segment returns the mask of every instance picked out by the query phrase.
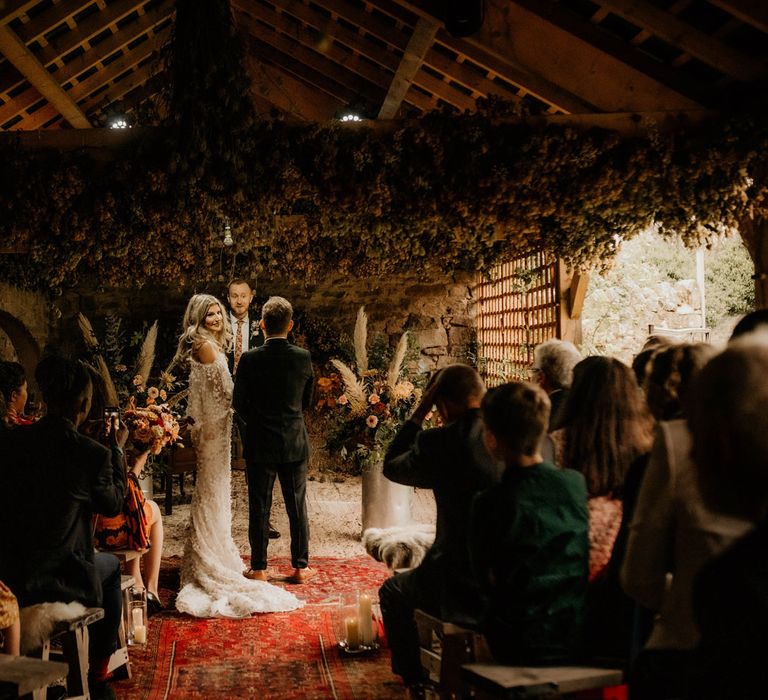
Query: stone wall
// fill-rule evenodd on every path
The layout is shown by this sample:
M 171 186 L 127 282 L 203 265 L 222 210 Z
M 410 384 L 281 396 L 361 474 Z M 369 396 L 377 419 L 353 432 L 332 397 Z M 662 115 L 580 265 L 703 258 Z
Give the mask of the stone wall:
M 0 359 L 18 361 L 22 363 L 30 377 L 39 357 L 40 351 L 48 341 L 51 317 L 51 307 L 46 297 L 40 293 L 25 291 L 4 283 L 0 283 Z
M 277 294 L 287 297 L 296 309 L 310 318 L 327 321 L 351 336 L 359 306 L 364 305 L 369 318 L 369 333 L 386 332 L 392 345 L 396 344 L 404 330 L 410 331 L 421 349 L 420 366 L 423 372 L 454 362 L 467 360 L 474 348 L 474 296 L 472 275 L 457 274 L 426 279 L 413 276 L 359 279 L 340 275 L 328 277 L 317 283 L 308 285 L 286 283 L 276 280 L 257 282 L 255 303 L 260 304 L 270 295 Z M 208 291 L 225 300 L 225 291 L 219 283 L 194 289 L 110 291 L 81 290 L 67 294 L 56 303 L 62 312 L 62 325 L 57 340 L 65 349 L 71 342 L 80 343 L 76 320 L 77 312 L 82 310 L 94 323 L 107 314 L 114 314 L 126 320 L 141 321 L 160 320 L 161 337 L 171 338 L 177 333 L 186 302 L 194 291 Z

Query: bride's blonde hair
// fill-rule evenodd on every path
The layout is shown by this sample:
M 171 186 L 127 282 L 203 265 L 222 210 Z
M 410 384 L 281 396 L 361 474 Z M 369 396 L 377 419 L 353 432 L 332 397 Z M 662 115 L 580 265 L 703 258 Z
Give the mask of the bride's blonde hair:
M 232 345 L 232 334 L 230 326 L 229 315 L 225 306 L 214 296 L 207 294 L 194 294 L 189 301 L 182 322 L 183 328 L 173 362 L 182 366 L 187 366 L 192 355 L 205 341 L 209 341 L 225 352 L 230 352 Z M 218 305 L 222 312 L 223 326 L 219 333 L 213 333 L 205 327 L 205 319 L 209 309 L 214 305 Z

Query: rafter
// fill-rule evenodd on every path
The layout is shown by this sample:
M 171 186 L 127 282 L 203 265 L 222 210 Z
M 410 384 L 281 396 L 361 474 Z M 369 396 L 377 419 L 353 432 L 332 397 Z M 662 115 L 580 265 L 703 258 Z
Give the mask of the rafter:
M 7 25 L 0 25 L 0 51 L 6 56 L 29 81 L 67 120 L 74 128 L 89 128 L 90 124 L 85 115 L 73 100 L 53 78 L 35 56 Z
M 130 92 L 143 84 L 161 70 L 161 66 L 159 60 L 151 61 L 118 82 L 113 84 L 107 89 L 95 95 L 89 97 L 80 103 L 82 109 L 87 114 L 96 109 L 101 109 L 117 101 Z
M 320 122 L 330 120 L 344 107 L 344 103 L 276 68 L 258 61 L 254 56 L 249 59 L 250 73 L 255 94 L 294 118 Z
M 432 46 L 438 26 L 436 22 L 430 21 L 424 18 L 420 18 L 417 23 L 388 91 L 378 115 L 378 119 L 391 119 L 396 115 L 402 102 L 422 64 L 427 53 Z
M 370 41 L 358 32 L 353 31 L 329 18 L 322 13 L 311 8 L 298 0 L 287 0 L 275 6 L 275 12 L 279 9 L 281 14 L 292 20 L 296 20 L 314 29 L 322 36 L 327 37 L 394 73 L 399 63 L 399 55 L 390 51 L 382 50 L 381 46 Z M 263 5 L 252 0 L 234 0 L 235 7 L 260 16 L 263 12 L 265 17 L 270 17 L 269 12 Z M 403 47 L 408 40 L 404 38 Z
M 744 81 L 758 80 L 768 73 L 766 66 L 687 24 L 672 14 L 641 0 L 597 0 L 598 4 L 625 19 L 641 27 L 731 77 Z
M 321 54 L 284 35 L 279 34 L 241 13 L 237 20 L 238 24 L 247 30 L 249 34 L 263 44 L 268 45 L 285 56 L 301 63 L 314 70 L 318 71 L 346 89 L 348 93 L 347 102 L 354 102 L 362 98 L 367 102 L 379 101 L 382 89 L 356 74 L 325 57 Z
M 768 34 L 768 4 L 763 0 L 709 0 L 710 3 L 728 12 L 741 21 L 748 24 L 761 31 Z
M 44 35 L 65 21 L 70 27 L 72 18 L 86 6 L 90 4 L 91 0 L 71 0 L 53 6 L 37 15 L 17 30 L 18 37 L 26 44 L 37 41 L 43 45 L 47 44 Z
M 158 51 L 170 34 L 170 26 L 161 32 L 152 40 L 147 40 L 132 50 L 127 52 L 120 58 L 112 62 L 105 68 L 95 73 L 72 87 L 69 92 L 75 100 L 80 101 L 100 88 L 104 85 L 109 83 L 127 70 L 131 69 L 139 64 L 149 56 Z
M 314 26 L 304 24 L 297 19 L 286 13 L 279 13 L 261 4 L 247 2 L 240 4 L 240 7 L 247 4 L 250 9 L 244 13 L 250 15 L 258 9 L 258 19 L 291 39 L 300 43 L 305 47 L 336 63 L 345 69 L 356 73 L 381 89 L 385 89 L 391 78 L 391 73 L 370 61 L 363 60 L 359 53 L 354 52 L 333 40 L 331 35 L 319 32 Z M 241 15 L 236 11 L 235 18 Z
M 31 8 L 38 4 L 39 0 L 5 0 L 2 6 L 0 6 L 0 24 L 6 24 L 23 15 Z

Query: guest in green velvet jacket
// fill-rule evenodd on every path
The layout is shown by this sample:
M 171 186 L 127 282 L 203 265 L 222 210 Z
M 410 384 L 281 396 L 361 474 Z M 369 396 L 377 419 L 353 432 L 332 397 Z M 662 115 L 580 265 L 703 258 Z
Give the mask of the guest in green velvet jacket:
M 542 459 L 540 450 L 549 420 L 550 402 L 541 388 L 527 383 L 509 383 L 488 391 L 481 405 L 488 447 L 507 465 L 501 483 L 477 496 L 474 501 L 470 523 L 470 542 L 473 570 L 489 601 L 489 608 L 482 628 L 494 656 L 498 661 L 509 664 L 558 664 L 576 660 L 580 652 L 589 559 L 587 492 L 584 477 L 574 470 L 558 468 Z

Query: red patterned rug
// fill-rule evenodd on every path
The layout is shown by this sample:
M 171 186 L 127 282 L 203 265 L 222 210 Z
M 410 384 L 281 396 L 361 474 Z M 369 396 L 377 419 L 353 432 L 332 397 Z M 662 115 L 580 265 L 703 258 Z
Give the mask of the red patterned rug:
M 307 602 L 303 609 L 287 613 L 264 614 L 241 620 L 193 618 L 170 610 L 151 619 L 147 646 L 131 648 L 132 680 L 113 683 L 117 698 L 134 700 L 151 700 L 211 698 L 240 698 L 377 699 L 404 698 L 405 692 L 399 678 L 391 674 L 388 649 L 384 648 L 368 656 L 346 656 L 338 650 L 333 621 L 339 594 L 361 590 L 376 590 L 389 574 L 385 566 L 366 557 L 344 560 L 315 557 L 312 564 L 319 574 L 306 584 L 297 587 L 281 583 Z M 161 599 L 170 605 L 178 587 L 180 559 L 164 560 L 161 572 Z M 289 560 L 278 560 L 273 570 L 287 574 L 290 570 Z

